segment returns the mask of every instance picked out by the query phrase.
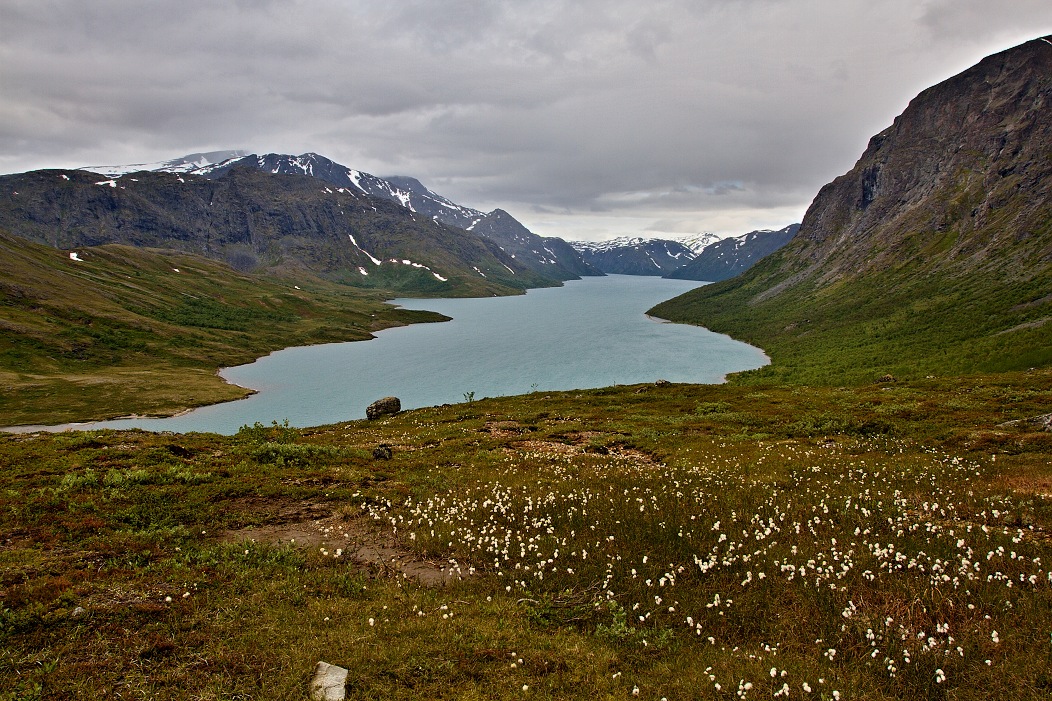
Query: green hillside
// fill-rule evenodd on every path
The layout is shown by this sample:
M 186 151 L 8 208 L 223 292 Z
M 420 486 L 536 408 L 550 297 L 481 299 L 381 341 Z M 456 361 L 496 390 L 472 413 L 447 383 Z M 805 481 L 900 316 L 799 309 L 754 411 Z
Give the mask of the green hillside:
M 840 384 L 872 380 L 889 373 L 901 377 L 1023 370 L 1052 364 L 1052 198 L 1052 119 L 1046 106 L 1052 102 L 1052 44 L 1036 40 L 994 56 L 919 95 L 891 127 L 874 137 L 854 168 L 819 191 L 793 242 L 739 277 L 700 289 L 654 308 L 652 314 L 676 321 L 699 324 L 761 346 L 771 354 L 773 365 L 747 376 L 796 382 Z
M 78 262 L 64 252 L 0 232 L 0 425 L 65 422 L 105 418 L 129 414 L 170 414 L 189 407 L 245 397 L 246 390 L 226 384 L 215 374 L 218 367 L 244 363 L 278 349 L 294 345 L 366 339 L 373 331 L 405 323 L 443 319 L 440 315 L 398 309 L 383 303 L 384 294 L 355 290 L 304 274 L 284 280 L 238 273 L 222 264 L 189 254 L 112 245 L 77 250 Z
M 674 321 L 698 324 L 761 347 L 773 358 L 770 366 L 736 376 L 741 381 L 780 381 L 809 384 L 848 384 L 871 381 L 888 374 L 901 378 L 1000 372 L 1052 366 L 1052 271 L 1047 265 L 1024 278 L 938 273 L 914 258 L 900 266 L 827 284 L 805 281 L 766 299 L 762 295 L 790 277 L 785 270 L 792 252 L 774 254 L 744 276 L 700 289 L 656 306 L 648 313 Z M 1052 239 L 1052 230 L 1046 228 L 1045 235 Z

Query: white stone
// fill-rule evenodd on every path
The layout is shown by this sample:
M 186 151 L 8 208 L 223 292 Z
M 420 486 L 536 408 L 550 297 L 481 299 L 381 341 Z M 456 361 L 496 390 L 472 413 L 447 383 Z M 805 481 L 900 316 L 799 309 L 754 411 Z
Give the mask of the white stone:
M 317 664 L 310 686 L 310 697 L 312 701 L 343 701 L 346 697 L 345 687 L 348 674 L 348 670 L 341 667 L 321 661 Z

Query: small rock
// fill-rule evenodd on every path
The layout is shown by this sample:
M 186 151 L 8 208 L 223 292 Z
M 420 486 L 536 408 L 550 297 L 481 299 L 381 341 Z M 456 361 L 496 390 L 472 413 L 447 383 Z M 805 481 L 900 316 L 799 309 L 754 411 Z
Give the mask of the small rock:
M 77 606 L 70 614 L 72 618 L 81 618 L 87 615 L 87 610 L 81 606 Z
M 1021 428 L 1041 432 L 1052 432 L 1052 413 L 1043 415 L 1022 419 L 1005 422 L 998 425 L 998 428 Z
M 396 414 L 401 411 L 400 400 L 396 397 L 385 397 L 374 402 L 367 407 L 366 412 L 368 420 L 373 420 L 383 416 Z
M 310 684 L 310 701 L 343 701 L 346 697 L 346 682 L 348 675 L 348 670 L 341 667 L 321 661 L 316 666 L 314 675 Z
M 181 445 L 173 444 L 167 446 L 167 450 L 174 456 L 182 458 L 189 458 L 193 456 L 193 452 Z
M 373 458 L 379 460 L 390 460 L 392 457 L 392 449 L 390 445 L 386 444 L 381 444 L 373 450 Z
M 877 383 L 881 383 L 896 382 L 896 378 L 890 374 L 886 374 L 877 379 Z
M 662 386 L 671 385 L 670 381 L 663 379 L 659 379 L 653 383 L 657 386 Z

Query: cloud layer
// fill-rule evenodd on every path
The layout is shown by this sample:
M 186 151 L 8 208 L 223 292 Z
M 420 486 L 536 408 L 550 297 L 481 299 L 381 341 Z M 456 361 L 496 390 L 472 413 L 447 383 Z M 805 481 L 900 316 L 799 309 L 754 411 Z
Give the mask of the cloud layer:
M 377 175 L 414 175 L 438 192 L 474 208 L 505 207 L 539 233 L 591 239 L 643 232 L 741 231 L 796 222 L 820 186 L 851 167 L 871 135 L 887 126 L 917 92 L 972 65 L 984 56 L 1052 31 L 1052 6 L 1045 0 L 1015 0 L 1006 7 L 983 0 L 589 0 L 407 0 L 389 3 L 329 0 L 151 1 L 6 0 L 0 23 L 0 171 L 159 160 L 192 152 L 236 148 L 259 152 L 315 152 Z

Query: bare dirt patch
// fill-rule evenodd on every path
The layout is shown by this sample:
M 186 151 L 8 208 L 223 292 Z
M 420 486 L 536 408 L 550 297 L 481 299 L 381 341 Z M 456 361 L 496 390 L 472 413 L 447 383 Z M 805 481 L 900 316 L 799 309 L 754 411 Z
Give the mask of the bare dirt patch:
M 456 565 L 424 560 L 400 545 L 393 533 L 385 530 L 364 516 L 348 516 L 334 512 L 332 506 L 322 503 L 302 502 L 281 507 L 266 524 L 240 529 L 226 531 L 220 539 L 225 543 L 239 543 L 250 542 L 317 550 L 324 556 L 347 560 L 378 568 L 386 574 L 412 579 L 428 586 L 444 586 L 465 576 Z
M 1052 477 L 1015 476 L 1017 477 L 1008 477 L 1006 480 L 1008 487 L 1017 493 L 1022 494 L 1046 497 L 1052 497 Z
M 569 455 L 579 453 L 582 449 L 577 446 L 555 441 L 531 440 L 527 441 L 519 441 L 511 444 L 510 449 L 514 452 L 528 452 L 546 454 Z
M 521 435 L 529 430 L 516 421 L 488 421 L 480 431 L 482 433 L 487 433 L 495 437 L 511 437 Z

